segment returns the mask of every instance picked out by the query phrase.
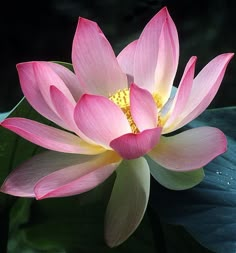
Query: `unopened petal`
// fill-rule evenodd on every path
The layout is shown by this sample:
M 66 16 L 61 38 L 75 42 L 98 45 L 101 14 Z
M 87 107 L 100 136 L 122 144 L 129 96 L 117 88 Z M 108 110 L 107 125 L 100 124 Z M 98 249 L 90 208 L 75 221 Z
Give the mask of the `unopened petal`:
M 162 128 L 159 127 L 151 129 L 145 130 L 142 132 L 136 134 L 132 133 L 126 134 L 115 139 L 111 141 L 110 146 L 117 152 L 125 159 L 133 159 L 138 158 L 144 155 L 156 146 L 160 138 Z
M 157 146 L 148 154 L 152 159 L 162 166 L 168 169 L 176 171 L 185 171 L 194 170 L 200 168 L 204 166 L 216 157 L 221 154 L 225 152 L 227 148 L 227 141 L 225 135 L 219 129 L 211 127 L 200 127 L 185 131 L 181 133 L 171 137 L 162 137 Z
M 118 167 L 117 172 L 117 176 L 115 182 L 107 208 L 106 212 L 105 221 L 105 239 L 109 247 L 114 247 L 119 245 L 123 242 L 134 232 L 140 223 L 144 215 L 147 205 L 149 197 L 150 185 L 150 174 L 148 164 L 144 158 L 139 158 L 134 160 L 129 161 L 125 161 Z
M 80 18 L 78 24 L 74 38 L 72 52 L 72 60 L 74 69 L 79 79 L 82 83 L 87 93 L 102 95 L 107 96 L 114 93 L 119 89 L 123 89 L 127 87 L 127 77 L 122 71 L 118 63 L 115 55 L 110 44 L 104 35 L 101 30 L 95 22 L 82 18 Z

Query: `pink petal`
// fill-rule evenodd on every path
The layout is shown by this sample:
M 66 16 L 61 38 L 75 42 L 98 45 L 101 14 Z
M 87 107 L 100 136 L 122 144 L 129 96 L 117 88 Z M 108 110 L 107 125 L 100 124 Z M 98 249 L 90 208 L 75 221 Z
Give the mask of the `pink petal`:
M 75 105 L 69 101 L 65 95 L 58 89 L 54 86 L 51 86 L 50 89 L 50 93 L 52 102 L 55 109 L 57 113 L 60 117 L 65 123 L 67 127 L 67 129 L 69 129 L 74 132 L 84 140 L 92 144 L 96 144 L 93 142 L 79 130 L 74 120 L 74 113 Z
M 78 24 L 76 32 L 74 38 L 72 52 L 72 60 L 75 72 L 83 84 L 86 89 L 87 93 L 102 95 L 108 96 L 115 92 L 119 89 L 123 89 L 127 87 L 127 80 L 126 75 L 122 72 L 115 55 L 111 46 L 105 37 L 101 30 L 95 22 L 82 18 L 80 18 Z
M 45 177 L 45 185 L 46 183 L 46 179 L 50 174 L 55 175 L 51 182 L 54 186 L 57 178 L 57 171 L 59 176 L 64 170 L 64 177 L 70 175 L 72 180 L 78 180 L 79 173 L 87 173 L 85 168 L 87 164 L 87 171 L 95 169 L 96 162 L 99 169 L 99 164 L 104 166 L 110 162 L 111 164 L 117 162 L 116 157 L 112 158 L 112 154 L 107 152 L 101 155 L 92 156 L 88 156 L 73 154 L 69 154 L 50 151 L 47 151 L 33 157 L 21 165 L 11 173 L 5 181 L 1 188 L 2 192 L 16 196 L 27 197 L 35 197 L 34 189 L 36 185 L 39 181 Z M 81 166 L 83 171 L 84 172 L 80 171 Z M 103 160 L 104 164 L 101 164 Z M 77 186 L 81 188 L 81 185 Z
M 117 60 L 123 72 L 126 73 L 128 79 L 128 83 L 130 84 L 134 82 L 134 56 L 137 43 L 137 39 L 129 44 L 121 51 L 117 57 Z
M 62 197 L 74 195 L 82 193 L 90 190 L 94 188 L 100 184 L 112 174 L 120 162 L 122 160 L 113 152 L 106 152 L 106 153 L 93 157 L 82 157 L 76 165 L 69 168 L 64 168 L 56 171 L 44 177 L 38 181 L 34 188 L 35 194 L 37 199 L 40 199 L 52 197 Z
M 84 92 L 83 93 L 83 88 L 80 83 L 76 75 L 71 71 L 67 68 L 59 64 L 54 63 L 50 62 L 47 62 L 47 64 L 60 78 L 64 83 L 69 90 L 75 101 L 78 101 L 81 96 Z
M 6 118 L 0 125 L 12 131 L 31 142 L 43 147 L 49 149 L 61 152 L 71 153 L 90 154 L 97 154 L 105 151 L 104 149 L 98 146 L 92 145 L 82 140 L 77 136 L 68 132 L 61 130 L 39 123 L 35 121 L 23 118 Z
M 108 149 L 110 149 L 109 145 L 112 140 L 120 136 L 131 132 L 130 126 L 126 117 L 120 108 L 111 101 L 105 97 L 85 94 L 80 100 L 77 104 L 74 115 L 76 124 L 81 131 L 90 139 L 99 145 L 101 145 Z
M 175 28 L 174 24 L 172 20 L 166 19 L 163 25 L 159 40 L 159 48 L 156 67 L 155 72 L 155 85 L 154 89 L 162 98 L 163 104 L 169 99 L 175 76 L 177 70 L 179 53 L 179 48 L 178 39 L 173 38 L 173 36 L 177 36 L 177 32 L 178 31 L 174 30 L 174 34 L 172 34 L 171 25 Z
M 167 85 L 162 88 L 162 92 L 166 93 L 170 93 L 170 87 L 173 83 L 167 83 L 163 84 L 159 83 L 156 83 L 159 74 L 164 78 L 164 71 L 167 75 L 169 81 L 173 79 L 175 72 L 175 68 L 177 68 L 179 53 L 179 47 L 178 36 L 175 25 L 173 21 L 170 16 L 166 7 L 165 7 L 157 13 L 149 22 L 145 27 L 139 39 L 137 44 L 135 56 L 134 73 L 134 82 L 139 86 L 148 89 L 152 93 L 156 90 L 157 86 L 162 87 L 161 85 Z M 168 56 L 168 60 L 171 60 L 172 64 L 171 65 L 170 73 L 166 73 L 165 71 L 168 71 L 168 67 L 170 67 L 165 60 L 164 56 Z M 165 55 L 160 56 L 162 48 L 166 49 L 164 50 Z M 166 47 L 164 47 L 164 38 L 166 41 Z M 162 71 L 162 63 L 164 67 Z M 170 52 L 167 55 L 167 51 Z
M 17 68 L 21 86 L 22 92 L 23 90 L 24 95 L 33 108 L 42 115 L 50 120 L 63 127 L 63 128 L 67 128 L 63 122 L 59 117 L 48 105 L 48 104 L 43 97 L 41 93 L 37 82 L 35 76 L 33 68 L 33 62 L 28 62 L 26 63 L 21 63 L 17 65 Z
M 195 118 L 203 112 L 208 106 L 215 96 L 220 86 L 221 82 L 223 78 L 228 64 L 234 54 L 229 53 L 227 54 L 223 54 L 216 57 L 204 67 L 194 80 L 192 89 L 187 103 L 183 111 L 179 116 L 178 121 L 180 121 L 174 130 L 181 127 L 189 122 Z
M 130 90 L 130 102 L 131 114 L 134 121 L 140 131 L 156 127 L 158 122 L 157 116 L 158 114 L 157 107 L 154 100 L 152 96 L 147 90 L 140 88 L 136 85 L 132 83 Z
M 52 109 L 54 111 L 54 107 L 51 101 L 50 88 L 52 85 L 57 87 L 67 98 L 71 103 L 75 105 L 76 103 L 70 91 L 63 81 L 62 80 L 53 69 L 51 69 L 47 63 L 41 62 L 33 62 L 33 67 L 35 75 L 36 80 L 40 90 L 45 100 Z
M 194 75 L 195 66 L 197 58 L 195 57 L 191 57 L 185 68 L 184 73 L 181 80 L 177 91 L 170 109 L 170 116 L 165 124 L 163 132 L 167 133 L 171 125 L 185 108 L 186 104 L 188 101 L 192 86 Z
M 171 137 L 162 137 L 160 141 L 156 147 L 149 153 L 150 157 L 159 164 L 164 167 L 171 170 L 182 171 L 187 171 L 196 169 L 200 168 L 204 166 L 216 157 L 221 154 L 225 152 L 227 148 L 227 141 L 225 136 L 219 129 L 211 127 L 201 127 L 197 128 L 191 129 Z
M 78 133 L 78 129 L 76 124 L 75 123 L 73 115 L 74 113 L 75 104 L 68 99 L 58 88 L 52 85 L 51 87 L 50 85 L 50 98 L 52 102 L 54 108 L 56 112 L 67 126 L 67 129 L 69 129 L 74 132 Z
M 157 128 L 149 129 L 137 134 L 129 133 L 115 139 L 111 141 L 110 146 L 116 151 L 125 159 L 133 159 L 138 158 L 144 155 L 148 152 L 154 147 L 155 147 L 158 142 L 160 138 L 162 128 L 158 127 Z

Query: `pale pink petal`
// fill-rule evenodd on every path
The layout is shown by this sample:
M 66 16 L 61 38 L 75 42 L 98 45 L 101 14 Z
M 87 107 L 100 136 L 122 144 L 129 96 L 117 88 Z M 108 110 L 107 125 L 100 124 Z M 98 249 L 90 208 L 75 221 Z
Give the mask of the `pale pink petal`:
M 39 86 L 35 77 L 34 71 L 33 68 L 33 62 L 25 62 L 27 63 L 23 63 L 17 64 L 17 68 L 21 86 L 23 93 L 27 100 L 35 110 L 45 117 L 59 125 L 63 127 L 63 128 L 67 128 L 66 127 L 64 123 L 60 118 L 49 106 L 47 102 L 43 97 L 40 91 Z
M 90 190 L 102 183 L 106 179 L 112 174 L 122 159 L 113 152 L 107 152 L 98 156 L 90 157 L 92 156 L 81 158 L 76 165 L 69 168 L 64 168 L 56 171 L 44 177 L 38 181 L 34 188 L 36 198 L 40 199 L 52 197 L 62 197 L 74 195 L 82 193 Z
M 157 107 L 153 98 L 151 94 L 147 90 L 140 88 L 136 85 L 135 84 L 131 84 L 130 93 L 130 108 L 132 117 L 140 132 L 147 129 L 154 128 L 157 126 L 158 119 L 157 118 L 158 113 L 157 108 Z
M 175 76 L 177 70 L 178 62 L 179 49 L 179 45 L 173 37 L 173 36 L 177 36 L 177 31 L 173 35 L 171 28 L 172 24 L 175 27 L 173 22 L 168 19 L 167 18 L 163 25 L 159 40 L 159 48 L 158 52 L 157 63 L 155 71 L 155 85 L 154 89 L 161 97 L 164 104 L 168 99 L 169 99 Z
M 47 62 L 47 64 L 61 79 L 69 90 L 71 94 L 75 100 L 77 102 L 83 93 L 83 88 L 79 81 L 77 76 L 71 71 L 67 68 L 59 64 L 51 62 Z
M 72 181 L 74 172 L 74 180 L 78 179 L 81 166 L 84 174 L 86 171 L 85 167 L 87 166 L 87 172 L 94 170 L 97 162 L 98 164 L 97 168 L 99 168 L 99 164 L 104 166 L 104 165 L 117 162 L 116 158 L 113 159 L 111 154 L 107 152 L 103 154 L 94 156 L 89 156 L 74 154 L 69 154 L 50 151 L 47 151 L 33 157 L 21 165 L 10 174 L 5 181 L 1 188 L 1 191 L 8 194 L 16 196 L 27 197 L 35 197 L 34 189 L 37 183 L 43 178 L 53 173 L 57 172 L 60 174 L 63 170 L 64 172 L 63 178 L 67 176 L 66 175 L 70 174 Z M 51 183 L 55 185 L 56 176 L 54 180 L 52 179 Z M 101 164 L 103 160 L 104 164 Z
M 187 171 L 191 170 L 198 169 L 204 166 L 217 156 L 225 152 L 227 148 L 227 141 L 225 136 L 219 129 L 211 127 L 200 127 L 198 128 L 191 129 L 171 137 L 162 137 L 157 145 L 149 154 L 152 159 L 162 166 L 168 169 L 178 171 Z
M 140 158 L 128 161 L 123 161 L 117 169 L 116 172 L 116 178 L 109 201 L 107 207 L 105 218 L 105 222 L 104 226 L 105 232 L 105 239 L 108 246 L 113 247 L 117 246 L 124 242 L 136 229 L 142 220 L 148 203 L 149 198 L 150 186 L 150 173 L 148 164 L 145 158 L 141 157 Z M 132 250 L 127 252 L 133 252 Z M 135 251 L 138 252 L 139 250 Z
M 192 86 L 194 75 L 195 66 L 197 58 L 195 57 L 191 57 L 186 66 L 184 72 L 172 104 L 169 112 L 167 113 L 170 113 L 170 116 L 165 124 L 163 131 L 165 133 L 169 132 L 168 129 L 169 129 L 171 125 L 185 108 L 186 104 L 188 101 Z
M 96 144 L 95 143 L 82 133 L 78 128 L 74 120 L 74 113 L 75 105 L 69 100 L 67 98 L 61 91 L 54 86 L 51 86 L 50 89 L 50 93 L 52 102 L 55 109 L 57 113 L 60 117 L 65 123 L 67 127 L 67 129 L 69 129 L 74 132 L 84 140 L 92 144 Z
M 225 73 L 228 64 L 234 54 L 230 53 L 226 53 L 228 54 L 223 54 L 216 57 L 204 67 L 200 73 L 196 77 L 193 82 L 193 86 L 187 103 L 183 111 L 179 116 L 177 120 L 178 122 L 177 126 L 173 130 L 181 127 L 189 122 L 195 118 L 203 112 L 209 105 L 215 96 L 219 88 Z
M 37 83 L 42 94 L 45 100 L 51 108 L 54 111 L 54 107 L 51 101 L 50 88 L 52 85 L 57 87 L 67 98 L 71 103 L 75 105 L 76 103 L 70 91 L 63 81 L 56 72 L 53 71 L 46 62 L 34 62 L 33 65 L 34 72 Z
M 125 159 L 133 159 L 138 158 L 144 155 L 156 146 L 160 138 L 162 128 L 159 127 L 151 129 L 145 130 L 144 131 L 137 134 L 132 133 L 126 134 L 111 141 L 110 146 L 117 152 Z
M 85 88 L 87 93 L 102 95 L 108 96 L 115 92 L 119 89 L 123 89 L 127 87 L 127 77 L 122 71 L 118 63 L 115 55 L 111 46 L 104 35 L 101 30 L 95 22 L 82 18 L 80 18 L 78 24 L 74 38 L 73 42 L 72 53 L 72 59 L 73 65 L 75 72 Z
M 134 59 L 135 51 L 137 43 L 137 39 L 129 44 L 121 51 L 117 57 L 117 60 L 123 72 L 126 73 L 128 79 L 128 83 L 130 84 L 134 82 Z
M 157 85 L 156 81 L 159 75 L 158 71 L 161 71 L 160 74 L 164 77 L 162 73 L 162 69 L 160 69 L 163 63 L 163 70 L 168 71 L 168 65 L 163 56 L 158 55 L 161 53 L 160 45 L 163 49 L 164 37 L 167 41 L 166 47 L 164 52 L 168 58 L 168 59 L 172 61 L 171 66 L 171 73 L 167 73 L 169 81 L 173 80 L 175 72 L 175 68 L 177 68 L 178 61 L 179 55 L 179 47 L 178 36 L 176 28 L 174 23 L 170 16 L 166 7 L 164 7 L 153 17 L 145 27 L 139 39 L 137 44 L 135 56 L 134 73 L 134 82 L 139 86 L 148 89 L 152 93 L 156 91 Z M 166 93 L 166 94 L 170 92 L 171 83 L 164 84 L 158 83 L 158 87 L 161 87 L 161 85 L 165 85 L 162 92 Z M 167 51 L 171 53 L 167 54 Z
M 88 154 L 96 154 L 106 151 L 101 147 L 92 145 L 84 141 L 77 136 L 68 132 L 45 125 L 32 120 L 27 119 L 23 118 L 8 118 L 1 122 L 1 126 L 2 126 L 12 131 L 31 142 L 43 147 L 49 149 L 61 152 L 71 153 Z
M 81 131 L 90 139 L 99 145 L 101 145 L 108 149 L 110 149 L 109 145 L 112 140 L 120 136 L 131 132 L 130 126 L 127 119 L 125 115 L 119 107 L 111 101 L 105 97 L 85 94 L 80 100 L 77 104 L 74 115 L 76 124 Z
M 76 133 L 78 133 L 78 128 L 76 124 L 75 123 L 73 115 L 74 115 L 75 103 L 70 101 L 58 88 L 52 85 L 51 87 L 50 85 L 50 98 L 52 102 L 54 108 L 56 112 L 67 126 L 67 128 Z

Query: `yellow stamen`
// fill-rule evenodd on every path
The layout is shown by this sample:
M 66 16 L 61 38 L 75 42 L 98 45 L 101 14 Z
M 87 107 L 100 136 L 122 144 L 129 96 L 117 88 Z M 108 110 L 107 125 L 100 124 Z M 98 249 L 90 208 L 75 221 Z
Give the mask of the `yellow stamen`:
M 119 106 L 126 116 L 130 125 L 131 129 L 133 133 L 138 133 L 139 131 L 138 127 L 136 125 L 132 117 L 130 109 L 130 90 L 127 88 L 126 88 L 122 90 L 119 90 L 115 93 L 109 96 L 109 99 L 117 105 Z M 162 100 L 160 95 L 156 93 L 155 93 L 152 95 L 155 102 L 159 112 L 163 105 Z M 164 123 L 160 115 L 158 115 L 157 126 L 163 126 Z
M 130 125 L 131 129 L 133 133 L 138 133 L 139 131 L 131 115 L 130 108 L 130 92 L 128 88 L 121 90 L 119 90 L 114 94 L 110 96 L 109 97 L 110 100 L 120 107 L 126 116 Z
M 158 110 L 159 112 L 160 110 L 163 106 L 163 104 L 161 96 L 157 93 L 153 93 L 152 95 L 155 102 L 157 106 Z

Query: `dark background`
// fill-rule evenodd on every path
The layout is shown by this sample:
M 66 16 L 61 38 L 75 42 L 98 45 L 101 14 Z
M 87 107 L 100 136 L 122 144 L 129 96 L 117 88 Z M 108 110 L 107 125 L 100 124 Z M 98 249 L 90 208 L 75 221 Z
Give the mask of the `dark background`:
M 181 77 L 185 64 L 192 55 L 198 56 L 197 69 L 196 74 L 208 62 L 217 55 L 226 52 L 236 52 L 236 1 L 218 0 L 194 1 L 184 0 L 180 1 L 140 0 L 49 0 L 45 1 L 4 1 L 5 7 L 1 6 L 0 24 L 1 36 L 0 101 L 0 112 L 8 111 L 21 99 L 22 95 L 15 66 L 19 62 L 35 60 L 55 60 L 71 62 L 71 46 L 79 15 L 91 19 L 97 22 L 111 43 L 117 54 L 125 45 L 137 37 L 145 25 L 161 7 L 166 5 L 177 27 L 180 41 L 180 63 L 175 82 L 177 85 Z M 233 58 L 228 68 L 219 92 L 210 107 L 236 106 L 236 58 Z

